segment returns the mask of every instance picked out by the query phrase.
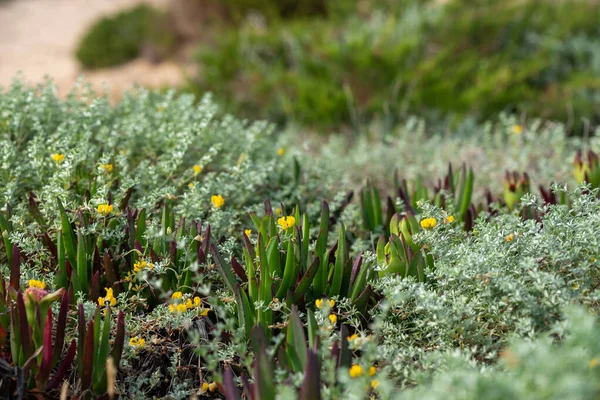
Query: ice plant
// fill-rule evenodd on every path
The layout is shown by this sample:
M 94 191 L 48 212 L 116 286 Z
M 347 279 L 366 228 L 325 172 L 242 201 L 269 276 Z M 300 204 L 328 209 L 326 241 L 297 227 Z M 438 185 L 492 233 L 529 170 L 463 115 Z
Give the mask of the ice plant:
M 211 201 L 212 205 L 216 208 L 220 208 L 224 205 L 225 201 L 222 195 L 214 195 L 212 196 L 211 197 Z
M 511 172 L 506 171 L 505 175 L 504 184 L 504 199 L 506 204 L 511 211 L 523 195 L 530 192 L 530 184 L 529 177 L 527 173 L 520 174 L 517 172 L 509 173 Z
M 114 208 L 112 204 L 103 203 L 103 204 L 98 205 L 97 209 L 98 213 L 103 214 L 101 215 L 105 216 L 113 212 Z
M 421 220 L 420 224 L 423 229 L 428 230 L 433 229 L 437 224 L 437 220 L 434 218 L 426 218 L 422 220 Z
M 589 183 L 594 188 L 600 187 L 600 160 L 597 154 L 590 150 L 586 154 L 585 160 L 581 151 L 577 152 L 574 159 L 574 175 L 578 184 L 585 182 Z
M 52 160 L 58 164 L 62 163 L 64 161 L 65 155 L 60 153 L 55 153 L 51 155 Z
M 287 217 L 282 217 L 277 220 L 278 225 L 284 230 L 286 230 L 294 226 L 296 222 L 295 217 L 291 216 L 285 216 Z

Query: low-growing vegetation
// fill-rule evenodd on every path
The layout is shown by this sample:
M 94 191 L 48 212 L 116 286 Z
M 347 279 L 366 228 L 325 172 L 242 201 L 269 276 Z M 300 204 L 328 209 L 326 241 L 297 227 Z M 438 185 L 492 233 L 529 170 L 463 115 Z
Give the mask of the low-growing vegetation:
M 600 352 L 596 317 L 600 296 L 599 209 L 600 164 L 596 139 L 568 138 L 564 125 L 502 116 L 483 124 L 468 121 L 450 129 L 411 119 L 391 130 L 373 123 L 361 138 L 302 139 L 290 131 L 276 135 L 272 126 L 221 116 L 211 98 L 142 91 L 130 92 L 115 106 L 86 88 L 62 101 L 49 84 L 31 88 L 17 81 L 0 96 L 1 211 L 0 216 L 0 341 L 2 393 L 15 399 L 24 394 L 73 397 L 274 399 L 399 398 L 597 398 L 600 394 Z

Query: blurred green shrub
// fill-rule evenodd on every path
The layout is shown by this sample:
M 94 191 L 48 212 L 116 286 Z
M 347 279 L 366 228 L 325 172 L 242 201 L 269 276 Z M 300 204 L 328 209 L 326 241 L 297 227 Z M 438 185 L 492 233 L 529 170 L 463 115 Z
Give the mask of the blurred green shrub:
M 122 64 L 135 58 L 139 55 L 143 45 L 152 34 L 151 27 L 158 17 L 159 12 L 147 5 L 140 5 L 114 15 L 105 17 L 96 22 L 84 36 L 79 43 L 76 53 L 77 60 L 86 68 L 102 68 Z
M 486 118 L 500 111 L 523 113 L 577 123 L 585 116 L 593 122 L 600 121 L 597 104 L 600 97 L 600 27 L 597 23 L 600 10 L 584 1 L 574 0 L 559 2 L 540 1 L 454 0 L 443 6 L 407 0 L 394 5 L 358 7 L 344 18 L 306 19 L 264 25 L 248 24 L 220 36 L 218 43 L 201 49 L 197 56 L 203 72 L 195 90 L 210 90 L 222 97 L 233 111 L 252 117 L 263 117 L 279 122 L 294 121 L 323 128 L 350 123 L 359 123 L 383 112 L 391 118 L 412 113 L 423 115 L 429 113 Z

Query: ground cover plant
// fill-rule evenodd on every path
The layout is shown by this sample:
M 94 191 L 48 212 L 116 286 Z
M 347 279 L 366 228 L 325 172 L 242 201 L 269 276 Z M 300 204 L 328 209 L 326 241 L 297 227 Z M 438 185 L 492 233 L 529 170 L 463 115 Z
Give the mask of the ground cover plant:
M 580 133 L 583 128 L 582 117 L 597 125 L 597 63 L 598 7 L 586 1 L 470 1 L 448 1 L 346 2 L 345 7 L 338 7 L 335 1 L 326 2 L 331 9 L 326 18 L 319 16 L 281 21 L 269 19 L 262 21 L 250 18 L 237 29 L 225 28 L 216 43 L 202 43 L 198 55 L 199 72 L 196 87 L 214 91 L 230 109 L 247 116 L 267 118 L 278 123 L 295 122 L 324 131 L 331 127 L 350 126 L 357 129 L 377 116 L 397 121 L 397 115 L 417 114 L 435 119 L 449 115 L 457 120 L 472 115 L 484 120 L 503 111 L 565 121 L 569 121 L 569 129 Z
M 222 116 L 209 95 L 197 101 L 192 96 L 136 90 L 114 105 L 82 85 L 66 99 L 59 99 L 50 83 L 31 88 L 17 81 L 0 95 L 1 210 L 0 215 L 0 316 L 1 392 L 4 397 L 42 396 L 76 398 L 323 398 L 433 398 L 447 392 L 458 398 L 595 398 L 600 394 L 596 316 L 599 298 L 600 170 L 597 139 L 568 138 L 564 125 L 502 115 L 482 124 L 471 121 L 449 128 L 411 119 L 392 128 L 374 122 L 361 137 L 299 137 L 292 129 L 277 135 L 271 125 Z

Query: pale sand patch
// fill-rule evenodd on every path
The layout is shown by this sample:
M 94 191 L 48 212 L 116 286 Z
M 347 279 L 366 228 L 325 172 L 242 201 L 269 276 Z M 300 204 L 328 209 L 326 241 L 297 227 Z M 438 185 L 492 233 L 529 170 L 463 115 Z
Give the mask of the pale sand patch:
M 183 82 L 185 71 L 176 62 L 165 62 L 154 66 L 143 58 L 120 67 L 90 72 L 83 71 L 74 57 L 76 46 L 80 38 L 92 23 L 102 16 L 139 4 L 141 0 L 13 0 L 0 5 L 0 85 L 6 88 L 20 71 L 27 82 L 35 84 L 41 82 L 45 76 L 50 76 L 55 82 L 61 95 L 68 92 L 77 78 L 82 74 L 98 89 L 102 89 L 102 82 L 106 82 L 111 90 L 111 98 L 118 98 L 123 90 L 135 83 L 153 87 L 174 86 Z M 164 8 L 169 0 L 144 0 L 143 2 Z

